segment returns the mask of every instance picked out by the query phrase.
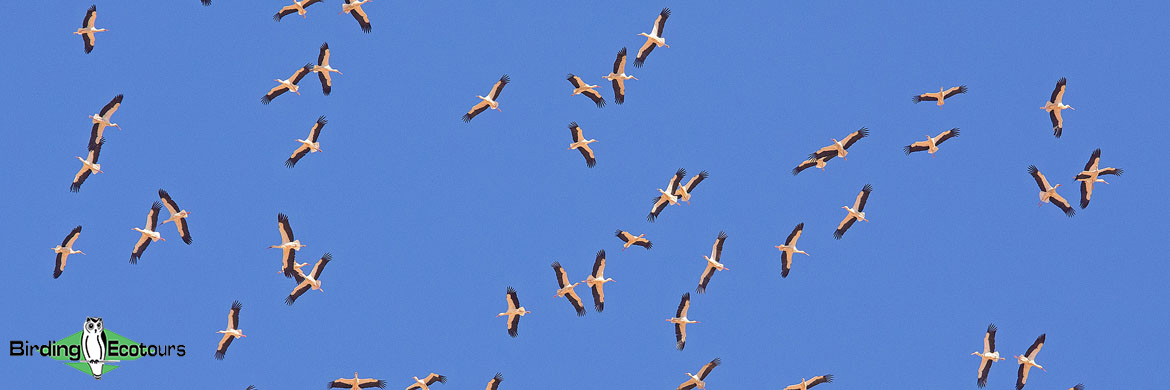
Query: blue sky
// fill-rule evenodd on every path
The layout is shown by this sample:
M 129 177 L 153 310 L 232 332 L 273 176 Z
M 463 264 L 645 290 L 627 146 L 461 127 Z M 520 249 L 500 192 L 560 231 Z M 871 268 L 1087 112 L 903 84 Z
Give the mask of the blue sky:
M 0 295 L 7 297 L 0 339 L 42 342 L 75 333 L 86 316 L 102 316 L 107 327 L 141 343 L 186 345 L 188 356 L 131 361 L 98 382 L 48 358 L 2 357 L 0 377 L 10 388 L 127 388 L 165 383 L 175 389 L 314 388 L 355 371 L 401 389 L 431 371 L 451 378 L 435 390 L 478 388 L 502 371 L 504 389 L 673 388 L 714 356 L 725 362 L 708 379 L 709 389 L 780 388 L 818 374 L 835 374 L 831 388 L 974 388 L 983 329 L 995 321 L 1002 355 L 1020 354 L 1042 332 L 1049 336 L 1027 388 L 1153 388 L 1167 347 L 1166 256 L 1152 244 L 1166 235 L 1158 194 L 1168 190 L 1162 110 L 1142 98 L 1167 89 L 1165 3 L 1033 2 L 1021 4 L 856 3 L 698 2 L 370 2 L 373 33 L 366 34 L 331 0 L 277 23 L 270 18 L 285 2 L 216 0 L 210 8 L 188 1 L 99 3 L 97 48 L 87 56 L 75 31 L 90 1 L 14 2 L 0 15 L 10 67 L 4 82 L 5 152 L 0 154 L 5 278 Z M 672 47 L 657 49 L 627 85 L 627 103 L 597 109 L 563 79 L 571 71 L 613 93 L 603 79 L 621 46 L 635 52 L 662 6 L 674 10 L 664 33 Z M 1102 164 L 1127 171 L 1099 187 L 1089 208 L 1068 219 L 1052 205 L 1036 208 L 1037 190 L 1025 167 L 1033 163 L 1075 199 L 1074 177 L 1095 147 L 1103 150 Z M 278 274 L 278 212 L 289 214 L 305 260 L 333 252 L 321 292 L 311 291 L 290 308 L 281 302 L 294 285 Z M 574 278 L 584 279 L 597 249 L 609 251 L 606 311 L 577 318 L 557 290 L 549 262 L 560 261 Z M 183 245 L 169 225 L 136 266 L 126 261 L 157 189 L 164 188 L 188 211 L 195 244 Z M 74 195 L 67 188 L 85 150 L 92 114 L 119 92 L 126 95 L 102 153 L 103 170 Z M 728 267 L 692 302 L 687 350 L 675 351 L 670 318 L 682 293 L 694 290 L 714 237 L 722 230 L 729 234 L 723 256 Z M 266 106 L 257 101 L 274 83 L 314 57 L 327 40 L 338 75 L 327 98 L 310 75 L 299 96 L 286 94 Z M 667 208 L 655 224 L 644 221 L 653 195 L 677 168 L 711 173 L 688 206 Z M 789 173 L 807 154 L 865 125 L 872 133 L 822 172 Z M 244 302 L 240 325 L 249 337 L 235 342 L 222 362 L 211 358 L 232 300 Z M 1054 140 L 1043 104 L 1059 77 L 1068 77 L 1065 135 Z M 309 155 L 290 171 L 282 164 L 320 114 L 330 119 L 320 140 L 326 152 Z M 872 183 L 867 223 L 857 223 L 840 242 L 830 236 L 859 189 Z M 501 318 L 506 286 L 514 286 L 529 310 L 517 339 L 508 338 Z M 458 120 L 504 72 L 513 79 L 500 98 L 501 108 L 464 123 Z M 963 129 L 936 157 L 903 155 L 901 147 L 954 126 Z M 799 221 L 807 226 L 793 272 L 781 280 L 777 246 Z M 565 150 L 571 120 L 596 139 L 597 167 L 588 170 L 577 152 Z M 52 248 L 77 224 L 85 227 L 63 276 L 54 281 Z M 971 90 L 942 107 L 909 102 L 912 95 L 963 83 Z M 649 236 L 655 249 L 619 251 L 618 228 Z M 990 388 L 1012 387 L 1016 364 L 1006 360 L 991 369 Z

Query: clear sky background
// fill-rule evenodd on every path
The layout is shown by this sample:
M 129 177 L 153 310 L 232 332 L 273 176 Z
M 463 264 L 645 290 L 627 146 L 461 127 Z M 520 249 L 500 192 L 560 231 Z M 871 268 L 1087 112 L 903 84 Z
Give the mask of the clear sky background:
M 90 1 L 11 2 L 0 15 L 7 69 L 3 83 L 4 151 L 0 155 L 0 242 L 5 248 L 1 339 L 42 343 L 78 332 L 86 316 L 103 316 L 106 327 L 141 343 L 186 345 L 187 357 L 145 358 L 127 363 L 98 382 L 46 357 L 0 357 L 4 388 L 131 388 L 162 385 L 177 389 L 312 389 L 356 371 L 400 389 L 432 371 L 451 378 L 435 390 L 480 389 L 499 370 L 505 389 L 673 388 L 713 357 L 725 362 L 708 379 L 708 389 L 776 389 L 822 373 L 837 376 L 828 389 L 901 388 L 975 388 L 983 330 L 994 321 L 1001 355 L 1020 354 L 1041 332 L 1049 335 L 1027 389 L 1150 388 L 1162 384 L 1167 323 L 1164 191 L 1168 189 L 1165 122 L 1167 6 L 1164 2 L 899 3 L 664 2 L 370 2 L 373 33 L 364 34 L 333 0 L 273 23 L 282 1 L 99 1 L 97 48 L 87 56 L 75 31 Z M 1091 206 L 1069 219 L 1052 205 L 1036 206 L 1038 189 L 1025 168 L 1033 163 L 1072 200 L 1078 192 L 1073 179 L 1095 148 L 1103 148 L 1102 164 L 1127 171 L 1096 190 Z M 335 255 L 322 278 L 325 292 L 309 291 L 292 308 L 282 303 L 294 284 L 280 275 L 276 214 L 289 214 L 305 260 Z M 556 291 L 551 262 L 560 261 L 575 280 L 584 280 L 598 248 L 609 252 L 606 312 L 577 317 Z M 127 260 L 157 189 L 164 188 L 188 211 L 194 245 L 184 245 L 169 224 L 136 266 Z M 628 84 L 626 104 L 615 105 L 605 76 L 622 46 L 635 53 L 663 5 L 674 10 L 664 32 L 670 48 L 657 48 Z M 101 156 L 104 173 L 91 176 L 78 194 L 67 191 L 90 132 L 89 116 L 120 92 L 126 95 Z M 727 266 L 691 304 L 688 348 L 677 352 L 669 323 L 682 293 L 694 290 L 713 241 L 721 229 L 729 234 L 723 254 Z M 275 82 L 316 57 L 319 44 L 328 41 L 336 69 L 332 96 L 322 96 L 315 75 L 302 81 L 301 96 L 284 94 L 265 107 L 258 100 Z M 688 206 L 667 208 L 655 224 L 644 221 L 656 192 L 679 167 L 711 173 Z M 806 155 L 864 125 L 872 132 L 823 172 L 788 173 Z M 1043 106 L 1059 77 L 1068 77 L 1065 135 L 1055 140 Z M 242 301 L 241 327 L 249 337 L 235 341 L 222 362 L 212 358 L 231 301 Z M 320 152 L 287 169 L 282 164 L 319 115 L 328 116 Z M 837 242 L 830 234 L 864 183 L 873 184 L 867 216 Z M 501 108 L 464 123 L 458 119 L 506 72 L 513 79 L 500 96 Z M 777 246 L 799 221 L 807 225 L 793 271 L 782 280 Z M 953 127 L 963 129 L 936 156 L 902 154 L 902 146 Z M 85 227 L 63 276 L 54 281 L 52 247 L 79 223 Z M 594 139 L 599 164 L 588 170 L 578 152 L 566 150 L 572 120 Z M 502 317 L 508 285 L 529 310 L 516 339 L 508 337 Z M 599 110 L 563 79 L 570 71 L 601 87 L 610 104 Z M 910 96 L 963 83 L 971 90 L 942 106 L 911 103 Z M 1017 366 L 1010 360 L 994 365 L 988 388 L 1013 387 Z M 652 238 L 655 249 L 620 251 L 619 228 Z

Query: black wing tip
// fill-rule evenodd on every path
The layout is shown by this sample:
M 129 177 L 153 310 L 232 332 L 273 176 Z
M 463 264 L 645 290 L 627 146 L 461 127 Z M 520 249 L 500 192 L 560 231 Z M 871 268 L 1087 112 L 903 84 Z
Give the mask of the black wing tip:
M 96 11 L 96 5 L 91 5 L 87 12 L 92 12 Z
M 906 155 L 910 155 L 911 153 L 911 146 L 907 145 L 908 146 L 904 146 L 903 150 Z
M 717 357 L 711 361 L 711 363 L 713 366 L 717 366 L 721 365 L 721 358 L 719 358 Z
M 187 245 L 191 245 L 193 243 L 193 239 L 190 237 L 182 237 L 182 241 Z
M 327 124 L 328 122 L 325 115 L 321 115 L 316 121 L 316 123 L 322 125 L 322 126 Z
M 799 222 L 794 228 L 794 230 L 803 230 L 804 226 L 804 222 Z
M 690 292 L 686 292 L 682 294 L 681 299 L 684 300 L 689 300 L 690 298 Z
M 839 240 L 842 239 L 843 235 L 844 235 L 844 231 L 838 230 L 836 231 L 835 231 L 833 235 L 835 239 Z
M 559 261 L 554 261 L 551 265 L 552 268 L 557 269 L 562 269 L 562 267 Z
M 583 307 L 575 308 L 576 312 L 576 314 L 578 317 L 582 317 L 586 315 L 587 312 L 585 308 L 582 306 Z
M 1058 80 L 1057 84 L 1058 86 L 1063 85 L 1065 85 L 1067 81 L 1067 79 L 1066 77 L 1062 77 Z
M 1079 383 L 1071 388 L 1074 390 L 1084 390 L 1084 385 Z
M 285 298 L 284 302 L 285 304 L 290 306 L 294 304 L 296 299 L 291 296 L 289 296 Z
M 137 264 L 140 257 L 141 256 L 135 255 L 137 254 L 132 254 L 129 260 L 130 263 L 133 264 Z
M 660 15 L 667 17 L 671 16 L 671 12 L 670 8 L 663 8 L 661 12 L 660 11 Z
M 968 87 L 965 85 L 961 85 L 957 88 L 959 88 L 958 93 L 967 93 L 968 91 Z
M 286 214 L 282 213 L 278 213 L 278 222 L 288 222 L 288 217 Z
M 615 236 L 620 238 L 622 233 L 624 232 L 623 230 L 619 229 L 618 228 L 615 232 Z
M 605 257 L 606 255 L 606 253 L 604 249 L 600 249 L 596 254 L 597 257 Z
M 982 378 L 981 378 L 977 380 L 977 385 L 980 389 L 981 388 L 985 387 L 987 382 L 986 379 Z
M 920 96 L 918 95 L 914 95 L 916 96 L 912 96 L 912 102 L 916 104 L 921 102 L 922 100 Z
M 168 192 L 163 189 L 160 188 L 158 191 L 158 196 L 159 194 L 160 198 L 168 198 L 170 197 Z
M 719 235 L 716 238 L 722 240 L 727 238 L 727 233 L 726 235 L 725 231 L 720 231 Z
M 269 95 L 264 95 L 261 99 L 262 104 L 264 104 L 266 105 L 270 103 L 272 99 L 267 96 Z
M 651 213 L 646 216 L 647 221 L 652 223 L 656 221 L 657 216 L 652 213 Z
M 604 311 L 604 302 L 599 302 L 595 303 L 595 310 L 599 313 Z
M 1071 207 L 1069 207 L 1065 212 L 1066 216 L 1071 217 L 1075 216 L 1075 208 Z
M 988 327 L 987 328 L 987 332 L 996 332 L 997 330 L 997 326 L 993 323 L 989 323 Z
M 296 159 L 290 158 L 285 161 L 284 165 L 288 168 L 294 168 L 297 162 L 298 162 Z
M 628 48 L 624 47 L 617 53 L 618 56 L 622 56 L 627 55 L 627 49 Z
M 217 352 L 214 354 L 214 358 L 217 360 L 223 360 L 225 356 L 225 353 L 221 352 Z
M 464 114 L 461 119 L 462 119 L 465 123 L 470 122 L 473 117 L 469 114 Z
M 706 290 L 706 287 L 700 284 L 700 285 L 697 286 L 695 290 L 697 294 L 704 294 Z
M 606 104 L 606 102 L 604 98 L 599 98 L 595 103 L 598 108 L 603 108 Z
M 80 233 L 82 230 L 82 225 L 77 225 L 74 229 L 73 227 L 71 234 L 74 233 Z
M 863 138 L 868 136 L 869 135 L 869 131 L 868 127 L 862 127 L 856 131 L 861 134 L 859 135 Z
M 517 337 L 518 335 L 518 330 L 515 328 L 510 328 L 512 329 L 508 329 L 508 334 L 513 338 Z
M 158 201 L 155 201 L 152 205 L 151 207 L 152 211 L 157 211 L 161 209 L 162 208 L 162 204 Z
M 587 160 L 586 163 L 588 168 L 592 168 L 595 167 L 596 163 L 596 161 L 591 161 Z
M 862 191 L 867 193 L 872 192 L 872 188 L 871 184 L 867 184 L 863 187 Z
M 363 25 L 365 26 L 361 26 L 361 30 L 365 33 L 369 34 L 372 30 L 372 25 Z
M 447 381 L 447 377 L 443 375 L 439 375 L 438 377 L 438 381 L 441 383 L 446 383 Z
M 242 308 L 242 304 L 237 300 L 234 300 L 231 307 L 234 310 L 238 310 Z
M 510 294 L 516 294 L 516 290 L 511 286 L 508 286 L 507 289 L 507 293 Z
M 1046 334 L 1046 333 L 1042 334 L 1037 338 L 1037 341 L 1041 343 L 1045 342 Z
M 326 252 L 323 256 L 322 254 L 321 260 L 327 261 L 332 261 L 332 256 L 331 252 Z
M 75 192 L 73 193 L 79 192 L 81 185 L 76 183 L 70 185 L 70 192 Z
M 578 122 L 572 121 L 574 122 L 569 123 L 568 128 L 573 129 L 579 127 L 577 123 Z
M 328 43 L 326 42 L 322 42 L 324 43 L 320 46 L 320 50 L 328 50 L 329 48 Z
M 676 344 L 676 349 L 680 351 L 684 350 L 685 346 L 685 341 L 678 341 Z
M 503 74 L 499 80 L 499 81 L 505 83 L 505 84 L 510 82 L 510 78 L 508 74 Z
M 502 373 L 498 372 L 494 375 L 493 380 L 498 382 L 503 380 Z
M 577 76 L 576 75 L 571 73 L 568 73 L 566 77 L 567 80 L 570 80 Z
M 644 59 L 638 58 L 636 58 L 633 63 L 633 65 L 637 68 L 638 68 L 642 67 L 644 63 Z
M 676 171 L 675 175 L 681 176 L 685 176 L 686 172 L 685 168 L 680 168 Z
M 1030 165 L 1029 164 L 1028 169 L 1029 174 L 1035 175 L 1038 171 L 1038 168 L 1034 165 Z

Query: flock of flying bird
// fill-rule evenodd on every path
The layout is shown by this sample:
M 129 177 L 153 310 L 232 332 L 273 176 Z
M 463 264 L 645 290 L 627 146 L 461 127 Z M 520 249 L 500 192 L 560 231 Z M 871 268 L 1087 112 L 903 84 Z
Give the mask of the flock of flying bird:
M 321 274 L 333 256 L 325 252 L 307 274 L 302 270 L 309 263 L 296 263 L 296 253 L 306 246 L 294 237 L 288 217 L 282 213 L 277 216 L 281 244 L 269 246 L 282 252 L 281 274 L 295 281 L 295 286 L 284 302 L 290 306 L 308 290 L 321 290 Z M 605 249 L 597 251 L 591 272 L 583 281 L 573 283 L 564 267 L 558 261 L 551 264 L 558 285 L 554 298 L 565 297 L 579 317 L 586 314 L 585 305 L 574 288 L 583 283 L 591 289 L 595 311 L 603 312 L 605 304 L 604 284 L 615 281 L 605 276 L 606 254 Z M 160 189 L 143 228 L 133 227 L 140 235 L 131 252 L 130 262 L 136 264 L 152 241 L 166 241 L 157 230 L 162 207 L 166 207 L 171 216 L 161 223 L 174 222 L 183 241 L 189 245 L 193 242 L 186 222 L 191 213 L 180 208 L 165 190 Z M 105 142 L 104 131 L 109 126 L 122 129 L 110 119 L 121 105 L 124 96 L 119 94 L 90 117 L 92 124 L 86 158 L 75 157 L 83 163 L 69 189 L 76 193 L 91 174 L 102 173 L 98 157 Z M 330 66 L 329 44 L 323 43 L 316 64 L 305 64 L 286 79 L 274 79 L 278 84 L 260 99 L 265 105 L 288 91 L 299 95 L 299 82 L 310 73 L 317 73 L 324 95 L 330 95 L 332 83 L 331 73 L 342 73 Z M 689 204 L 695 188 L 709 176 L 707 170 L 694 175 L 683 185 L 687 170 L 680 168 L 671 176 L 665 189 L 659 188 L 647 220 L 653 223 L 667 206 Z M 794 176 L 813 166 L 824 171 L 828 162 L 837 156 L 846 161 L 850 147 L 869 135 L 869 130 L 864 127 L 815 151 L 791 171 Z M 1096 149 L 1083 170 L 1073 178 L 1081 185 L 1080 208 L 1088 207 L 1095 183 L 1107 183 L 1101 176 L 1123 174 L 1122 168 L 1099 168 L 1101 150 Z M 668 47 L 662 34 L 671 9 L 663 9 L 655 19 L 651 32 L 637 34 L 646 38 L 634 61 L 635 67 L 642 67 L 650 53 L 657 47 Z M 841 206 L 848 212 L 833 233 L 839 240 L 856 221 L 868 222 L 864 209 L 873 187 L 866 183 L 850 206 Z M 971 353 L 981 358 L 977 385 L 985 387 L 992 363 L 1003 359 L 995 347 L 996 325 L 987 327 L 982 352 Z M 700 322 L 688 318 L 692 295 L 688 292 L 683 294 L 673 317 L 665 320 L 674 325 L 676 348 L 682 351 L 687 343 L 686 326 Z M 1074 213 L 1072 205 L 1055 191 L 1061 184 L 1052 185 L 1034 165 L 1027 168 L 1040 188 L 1040 203 L 1052 203 L 1071 217 Z M 695 292 L 704 293 L 715 272 L 729 269 L 722 263 L 721 254 L 727 234 L 721 231 L 716 238 Z M 1062 109 L 1074 109 L 1062 102 L 1067 80 L 1062 77 L 1043 108 L 1050 116 L 1054 136 L 1059 138 L 1063 130 Z M 221 360 L 234 339 L 246 337 L 238 325 L 242 303 L 234 301 L 229 311 L 227 328 L 216 333 L 223 334 L 213 357 Z M 292 169 L 305 155 L 322 151 L 318 139 L 327 121 L 323 115 L 312 126 L 308 137 L 296 141 L 301 144 L 284 164 Z M 619 105 L 625 102 L 625 81 L 638 79 L 625 73 L 627 49 L 623 47 L 618 53 L 611 72 L 603 78 L 611 82 L 615 100 Z M 480 100 L 461 119 L 467 123 L 488 109 L 500 110 L 498 101 L 503 88 L 512 80 L 505 73 L 494 85 L 487 96 L 475 96 Z M 781 245 L 774 246 L 781 252 L 781 277 L 786 278 L 791 270 L 794 254 L 807 254 L 795 247 L 805 228 L 802 221 L 796 225 Z M 506 328 L 509 336 L 518 337 L 519 319 L 532 312 L 520 305 L 516 290 L 509 286 L 506 292 L 507 310 L 496 317 L 507 316 Z M 1045 369 L 1035 360 L 1046 338 L 1042 333 L 1023 355 L 1015 356 L 1019 365 L 1016 388 L 1023 389 L 1031 368 Z M 73 247 L 83 229 L 77 225 L 53 251 L 57 254 L 52 278 L 61 277 L 69 255 L 86 253 Z M 597 158 L 591 146 L 597 139 L 586 139 L 580 126 L 573 121 L 569 126 L 571 138 L 568 150 L 579 150 L 589 168 L 596 166 Z M 961 134 L 957 127 L 903 147 L 906 154 L 925 151 L 933 157 L 942 143 Z M 86 54 L 94 49 L 96 33 L 109 30 L 96 28 L 96 6 L 91 6 L 86 13 L 82 25 L 74 34 L 82 35 Z M 600 109 L 607 103 L 596 85 L 591 85 L 577 75 L 569 74 L 567 78 L 573 88 L 571 95 L 585 95 Z M 696 374 L 686 373 L 688 379 L 678 386 L 678 390 L 705 389 L 707 376 L 722 362 L 717 358 L 702 366 Z M 913 96 L 913 102 L 933 101 L 941 108 L 947 100 L 969 91 L 965 85 Z M 329 388 L 384 388 L 387 382 L 377 379 L 362 379 L 355 373 L 353 378 L 339 378 L 328 383 Z M 370 0 L 344 0 L 341 13 L 351 14 L 367 34 L 372 29 L 367 15 L 361 7 Z M 648 250 L 654 245 L 645 235 L 618 230 L 614 233 L 623 243 L 623 251 L 631 246 L 640 246 Z M 303 0 L 283 7 L 273 17 L 276 21 L 295 13 L 307 19 L 307 8 L 323 0 Z M 421 380 L 416 376 L 406 390 L 430 390 L 429 386 L 447 381 L 445 376 L 432 373 Z M 785 388 L 789 390 L 804 390 L 833 380 L 833 375 L 817 375 Z M 488 383 L 486 390 L 497 390 L 503 377 L 498 372 Z M 201 0 L 204 6 L 210 5 L 211 0 Z M 1069 390 L 1082 390 L 1080 384 Z

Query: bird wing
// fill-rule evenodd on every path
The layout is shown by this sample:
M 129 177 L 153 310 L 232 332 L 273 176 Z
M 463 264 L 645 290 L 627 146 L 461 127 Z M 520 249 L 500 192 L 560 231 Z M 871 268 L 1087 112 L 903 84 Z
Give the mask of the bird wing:
M 234 301 L 229 311 L 228 318 L 228 325 L 227 329 L 232 330 L 239 329 L 239 315 L 242 308 L 242 304 L 238 301 Z
M 936 141 L 935 140 L 936 145 L 942 144 L 946 140 L 959 136 L 960 132 L 958 128 L 953 128 L 943 132 L 939 134 Z
M 822 375 L 811 378 L 804 382 L 807 388 L 811 388 L 819 384 L 832 382 L 833 378 L 834 377 L 830 374 L 826 375 Z
M 1082 180 L 1080 184 L 1080 207 L 1083 209 L 1089 205 L 1094 184 L 1094 181 L 1088 180 Z
M 593 168 L 596 164 L 596 159 L 594 153 L 588 145 L 584 145 L 576 148 L 580 151 L 586 162 L 588 168 Z
M 696 382 L 692 379 L 688 379 L 688 380 L 682 383 L 676 390 L 691 390 L 696 388 L 697 386 Z
M 642 67 L 646 58 L 653 51 L 656 46 L 655 41 L 648 37 L 645 43 L 640 49 L 634 61 L 634 67 Z
M 553 268 L 558 284 L 559 288 L 564 288 L 571 284 L 568 278 L 566 273 L 558 260 L 557 262 L 552 263 L 551 267 Z
M 583 92 L 581 94 L 589 98 L 596 104 L 598 108 L 604 107 L 606 103 L 605 99 L 603 97 L 600 93 L 595 90 L 590 89 Z
M 300 159 L 307 155 L 310 151 L 310 147 L 306 144 L 302 144 L 296 149 L 295 149 L 290 158 L 286 159 L 285 166 L 289 168 L 293 168 L 298 163 Z
M 1101 149 L 1097 147 L 1092 153 L 1090 158 L 1086 164 L 1083 171 L 1094 171 L 1098 170 L 1098 167 L 1101 153 Z
M 292 231 L 289 219 L 286 214 L 280 213 L 278 215 L 278 227 L 282 238 L 282 242 L 292 242 L 294 239 L 293 231 Z
M 520 307 L 518 299 L 517 292 L 510 285 L 507 289 L 507 299 L 508 307 L 509 311 L 514 310 Z
M 871 184 L 866 184 L 861 191 L 855 201 L 853 209 L 859 212 L 863 212 L 867 202 L 868 197 L 872 190 Z
M 518 327 L 519 321 L 521 316 L 517 315 L 509 315 L 508 318 L 509 320 L 507 328 L 508 330 L 508 334 L 512 337 L 516 337 L 518 334 Z
M 571 122 L 568 126 L 571 131 L 571 137 L 574 143 L 576 142 L 580 142 L 584 140 L 583 133 L 582 131 L 576 122 Z
M 312 64 L 307 63 L 303 67 L 299 69 L 290 77 L 290 81 L 294 84 L 298 84 L 307 74 L 311 73 L 312 69 Z
M 1102 169 L 1097 173 L 1100 175 L 1121 175 L 1124 173 L 1124 169 L 1118 168 L 1107 167 L 1107 168 Z
M 804 226 L 803 222 L 802 222 L 795 226 L 793 230 L 787 238 L 786 237 L 785 244 L 787 246 L 793 246 L 800 237 L 803 231 Z
M 595 310 L 601 313 L 604 309 L 604 297 L 603 284 L 596 284 L 591 287 L 592 293 L 595 305 Z
M 314 266 L 310 273 L 313 279 L 319 280 L 323 271 L 325 267 L 332 259 L 331 253 L 325 253 L 317 262 Z
M 690 293 L 688 292 L 682 295 L 675 317 L 680 318 L 686 317 L 689 309 L 690 303 Z
M 311 142 L 318 142 L 318 139 L 324 127 L 328 121 L 326 120 L 324 115 L 319 117 L 311 128 L 310 133 L 308 139 Z
M 633 240 L 635 236 L 627 232 L 623 231 L 619 229 L 615 232 L 616 237 L 620 239 L 624 242 L 628 243 L 632 240 Z
M 652 248 L 653 245 L 652 242 L 644 238 L 639 238 L 641 239 L 636 239 L 633 245 L 640 246 L 641 246 L 648 250 Z
M 170 196 L 168 192 L 162 189 L 159 189 L 158 193 L 161 200 L 168 210 L 172 216 L 180 212 L 180 209 L 177 204 Z
M 67 253 L 57 253 L 55 257 L 55 264 L 53 274 L 53 278 L 56 279 L 62 274 L 66 263 Z
M 709 263 L 707 263 L 706 267 L 701 277 L 700 282 L 695 291 L 699 293 L 704 293 L 707 285 L 713 276 L 715 272 L 715 268 Z
M 282 84 L 273 88 L 265 95 L 261 99 L 262 104 L 268 104 L 273 99 L 283 94 L 288 91 L 288 88 Z
M 353 379 L 340 378 L 335 380 L 328 383 L 327 386 L 329 388 L 335 388 L 352 389 L 355 383 Z
M 92 33 L 83 33 L 82 36 L 83 40 L 83 44 L 85 53 L 89 53 L 93 51 L 96 35 Z
M 1026 350 L 1025 356 L 1030 360 L 1035 360 L 1037 355 L 1039 351 L 1042 347 L 1045 341 L 1046 335 L 1047 334 L 1043 334 L 1038 337 L 1030 347 Z
M 177 228 L 180 234 L 181 238 L 185 244 L 190 245 L 193 241 L 189 231 L 188 224 L 186 218 L 180 218 L 177 224 Z
M 108 120 L 111 115 L 119 108 L 124 96 L 120 94 L 116 96 L 102 108 L 99 112 L 99 116 Z
M 83 19 L 82 27 L 89 28 L 93 28 L 95 24 L 96 16 L 96 5 L 92 5 L 87 11 L 85 16 Z
M 416 383 L 410 385 L 404 390 L 414 390 L 421 389 L 421 386 Z
M 706 377 L 711 373 L 713 369 L 721 364 L 721 359 L 717 358 L 708 363 L 703 366 L 700 370 L 698 376 L 701 380 L 705 380 Z
M 101 138 L 97 143 L 96 147 L 90 148 L 87 155 L 87 160 L 92 164 L 97 163 L 100 156 L 102 146 L 103 146 L 106 141 L 105 138 Z
M 571 74 L 568 74 L 566 79 L 572 84 L 574 88 L 580 88 L 583 83 L 583 82 L 579 77 L 575 75 L 570 73 Z
M 720 262 L 721 258 L 721 252 L 725 241 L 728 235 L 725 232 L 721 231 L 717 237 L 717 239 L 713 245 L 711 258 L 716 262 Z
M 606 254 L 604 249 L 597 251 L 593 268 L 592 276 L 595 278 L 603 278 L 606 262 Z
M 673 194 L 680 184 L 686 173 L 686 170 L 683 168 L 679 168 L 674 175 L 670 180 L 667 187 L 666 192 Z
M 468 122 L 476 116 L 489 108 L 489 104 L 485 101 L 481 101 L 472 107 L 462 118 L 463 122 Z
M 671 15 L 671 10 L 668 8 L 664 8 L 656 19 L 651 35 L 661 38 L 667 18 Z
M 570 290 L 565 296 L 574 308 L 578 316 L 584 316 L 586 312 L 584 307 L 580 298 L 576 293 L 577 292 Z
M 215 359 L 219 360 L 223 359 L 229 346 L 235 338 L 235 336 L 225 333 L 218 344 L 216 351 L 214 355 Z
M 364 33 L 368 33 L 372 31 L 372 26 L 369 21 L 368 16 L 360 6 L 351 11 L 350 13 L 359 24 L 360 28 Z
M 1045 177 L 1033 164 L 1028 167 L 1028 172 L 1032 175 L 1038 185 L 1040 191 L 1047 191 L 1050 187 L 1050 186 Z
M 997 327 L 993 324 L 989 324 L 989 325 L 985 334 L 984 344 L 984 348 L 983 352 L 988 353 L 995 352 L 995 336 L 997 331 Z
M 446 383 L 447 379 L 445 376 L 434 373 L 430 373 L 424 380 L 424 381 L 428 386 L 438 382 L 442 383 Z
M 498 390 L 499 385 L 502 380 L 502 373 L 496 373 L 494 377 L 490 380 L 485 389 L 486 390 Z
M 647 216 L 647 221 L 654 222 L 657 217 L 669 204 L 668 199 L 664 196 L 659 196 L 654 199 L 654 203 L 651 212 Z M 84 171 L 88 173 L 88 170 Z
M 615 60 L 612 73 L 619 75 L 624 74 L 624 70 L 626 62 L 627 48 L 623 47 L 617 54 L 616 60 Z
M 1048 200 L 1053 204 L 1062 210 L 1066 215 L 1070 217 L 1075 215 L 1075 210 L 1068 201 L 1061 196 L 1057 193 L 1053 193 L 1052 197 Z
M 64 239 L 61 245 L 63 247 L 69 247 L 71 248 L 76 241 L 79 235 L 82 230 L 82 226 L 79 225 L 74 228 L 71 231 Z
M 322 87 L 322 91 L 324 95 L 329 95 L 331 92 L 331 77 L 328 71 L 320 71 L 322 72 L 317 72 L 318 76 L 320 82 Z
M 99 140 L 101 140 L 106 126 L 102 123 L 94 123 L 92 126 L 90 140 L 88 148 L 91 150 L 97 147 Z
M 705 171 L 701 171 L 698 175 L 694 176 L 689 180 L 685 186 L 685 190 L 689 193 L 693 191 L 695 187 L 710 175 Z M 682 194 L 680 191 L 676 191 L 676 195 Z
M 272 17 L 276 22 L 280 20 L 285 16 L 298 12 L 296 6 L 292 5 L 287 6 L 283 7 Z
M 132 264 L 136 264 L 146 249 L 150 245 L 151 240 L 148 236 L 144 234 L 140 234 L 140 238 L 136 243 L 131 254 L 130 261 Z
M 813 158 L 804 161 L 794 168 L 792 169 L 792 173 L 794 176 L 806 169 L 816 166 L 817 159 Z
M 845 233 L 857 220 L 853 214 L 849 214 L 840 222 L 838 227 L 834 233 L 834 237 L 838 240 L 842 238 Z
M 148 213 L 146 221 L 146 228 L 152 231 L 156 230 L 158 221 L 159 214 L 162 207 L 161 203 L 156 201 L 152 205 L 151 209 Z
M 676 323 L 674 324 L 676 339 L 676 347 L 678 350 L 682 350 L 685 348 L 686 338 L 686 324 L 680 323 Z
M 1059 138 L 1062 133 L 1063 123 L 1061 111 L 1059 110 L 1053 110 L 1049 111 L 1051 123 L 1052 123 L 1054 135 Z
M 89 168 L 83 165 L 81 169 L 77 173 L 70 187 L 70 192 L 78 192 L 81 186 L 89 176 L 90 176 L 91 172 Z
M 978 373 L 977 384 L 980 388 L 986 386 L 989 371 L 994 362 L 990 359 L 982 358 L 981 361 Z
M 619 78 L 617 79 L 613 79 L 611 82 L 614 92 L 614 99 L 616 103 L 620 104 L 624 104 L 624 98 L 625 94 L 624 89 L 624 80 Z
M 787 251 L 781 251 L 781 257 L 782 275 L 781 273 L 782 278 L 786 278 L 789 273 L 791 269 L 791 258 Z
M 309 284 L 307 279 L 302 279 L 299 283 L 285 300 L 286 305 L 291 305 L 303 294 L 311 288 L 310 284 Z
M 809 161 L 813 161 L 815 164 L 815 160 L 820 159 L 826 161 L 830 160 L 838 155 L 838 152 L 835 144 L 823 147 L 819 149 L 815 152 L 809 155 Z
M 294 276 L 295 270 L 294 266 L 295 264 L 295 257 L 296 251 L 290 248 L 282 248 L 282 270 L 286 277 L 290 277 Z M 298 276 L 298 282 L 304 277 Z
M 949 98 L 953 96 L 958 94 L 962 94 L 967 92 L 967 87 L 964 85 L 962 85 L 957 87 L 953 87 L 943 92 L 943 98 Z
M 306 8 L 311 5 L 318 3 L 319 3 L 323 0 L 306 0 L 301 6 Z
M 317 61 L 317 65 L 327 66 L 329 62 L 330 54 L 329 47 L 327 41 L 320 46 L 319 55 Z
M 939 93 L 925 93 L 912 97 L 913 103 L 918 103 L 922 101 L 938 101 Z
M 1049 102 L 1060 104 L 1062 100 L 1063 95 L 1065 91 L 1066 83 L 1066 78 L 1062 77 L 1057 83 L 1051 95 Z
M 863 127 L 858 130 L 850 134 L 841 142 L 843 146 L 847 149 L 859 140 L 865 137 L 869 134 L 868 128 Z
M 1027 379 L 1031 366 L 1026 364 L 1020 364 L 1017 377 L 1016 388 L 1018 390 L 1022 389 L 1026 383 Z
M 493 87 L 489 93 L 490 99 L 494 101 L 497 100 L 505 85 L 507 85 L 510 81 L 510 77 L 505 73 L 493 86 Z

